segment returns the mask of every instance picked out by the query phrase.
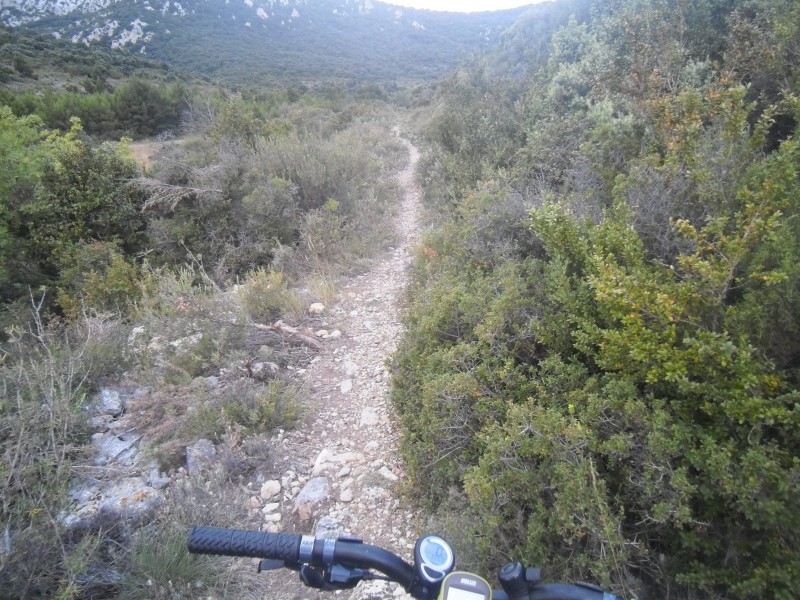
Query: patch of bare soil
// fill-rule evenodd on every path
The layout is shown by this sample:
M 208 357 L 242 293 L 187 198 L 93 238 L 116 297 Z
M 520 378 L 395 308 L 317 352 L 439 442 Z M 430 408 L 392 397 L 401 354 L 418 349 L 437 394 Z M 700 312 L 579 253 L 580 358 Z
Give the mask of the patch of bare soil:
M 170 147 L 184 143 L 184 139 L 173 139 L 171 140 L 146 140 L 131 142 L 129 146 L 134 160 L 143 171 L 147 171 L 152 163 L 152 159 L 162 151 Z

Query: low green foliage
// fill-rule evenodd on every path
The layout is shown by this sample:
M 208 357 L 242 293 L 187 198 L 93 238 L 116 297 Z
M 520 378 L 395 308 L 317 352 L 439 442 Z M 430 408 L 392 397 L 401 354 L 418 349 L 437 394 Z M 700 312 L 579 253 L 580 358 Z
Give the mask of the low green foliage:
M 231 383 L 220 392 L 197 387 L 190 401 L 193 408 L 182 416 L 173 415 L 173 428 L 162 438 L 153 440 L 153 451 L 163 465 L 170 465 L 181 460 L 180 454 L 193 440 L 202 439 L 222 440 L 229 431 L 236 431 L 237 435 L 248 436 L 258 435 L 278 429 L 290 429 L 296 426 L 302 417 L 302 393 L 296 385 L 283 379 L 260 381 L 242 378 Z
M 474 65 L 446 84 L 447 101 L 427 131 L 432 148 L 421 170 L 427 201 L 440 223 L 426 238 L 416 265 L 407 333 L 396 358 L 394 399 L 405 430 L 403 448 L 419 499 L 469 516 L 455 519 L 468 530 L 487 571 L 511 557 L 544 567 L 548 578 L 594 580 L 629 597 L 792 598 L 800 581 L 797 481 L 800 474 L 796 324 L 800 152 L 797 143 L 796 55 L 787 54 L 786 40 L 799 37 L 798 27 L 779 28 L 773 19 L 784 3 L 751 3 L 713 22 L 683 29 L 689 14 L 710 16 L 709 3 L 673 7 L 678 19 L 661 4 L 620 2 L 589 23 L 571 22 L 553 36 L 548 58 L 528 82 L 484 81 Z M 736 83 L 746 62 L 705 62 L 706 51 L 730 58 L 755 49 L 742 35 L 751 27 L 772 31 L 785 64 L 767 63 L 786 83 L 781 90 L 753 75 L 762 92 Z M 483 135 L 480 127 L 522 115 L 526 135 Z M 499 89 L 498 102 L 476 102 L 481 90 Z
M 287 279 L 282 273 L 260 269 L 248 275 L 245 281 L 237 290 L 238 297 L 249 319 L 258 323 L 268 323 L 277 319 L 280 315 L 297 313 L 303 310 L 302 300 L 293 292 L 287 288 Z
M 292 385 L 280 380 L 274 380 L 265 384 L 243 385 L 228 391 L 225 398 L 221 400 L 221 410 L 224 421 L 231 426 L 240 428 L 245 435 L 274 430 L 280 428 L 291 428 L 296 424 L 300 415 L 299 393 Z
M 129 181 L 135 174 L 135 165 L 114 146 L 104 145 L 95 148 L 77 138 L 81 126 L 76 121 L 68 134 L 46 131 L 36 117 L 15 117 L 8 108 L 0 108 L 0 137 L 4 146 L 0 153 L 0 247 L 3 269 L 0 273 L 0 294 L 5 301 L 26 294 L 26 288 L 58 283 L 60 277 L 70 279 L 87 264 L 87 248 L 99 243 L 98 248 L 114 246 L 129 254 L 141 249 L 144 224 L 140 211 L 143 196 Z
M 65 267 L 59 277 L 59 286 L 56 301 L 68 318 L 76 319 L 82 310 L 105 311 L 128 314 L 138 299 L 141 291 L 139 268 L 124 257 L 122 253 L 112 244 L 95 242 L 75 249 L 72 256 L 66 256 L 62 259 Z

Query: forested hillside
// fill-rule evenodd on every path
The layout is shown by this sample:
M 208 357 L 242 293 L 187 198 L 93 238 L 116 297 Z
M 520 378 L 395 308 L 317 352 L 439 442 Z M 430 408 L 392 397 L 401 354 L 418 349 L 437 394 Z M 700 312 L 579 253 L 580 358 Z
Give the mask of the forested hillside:
M 406 429 L 404 451 L 419 497 L 440 508 L 442 526 L 463 534 L 462 553 L 471 547 L 474 563 L 488 569 L 510 556 L 545 567 L 547 577 L 595 580 L 630 598 L 794 598 L 800 585 L 799 407 L 800 324 L 800 149 L 796 138 L 800 105 L 800 4 L 786 0 L 599 0 L 562 28 L 517 26 L 494 55 L 470 62 L 446 80 L 442 97 L 424 133 L 427 148 L 419 174 L 433 227 L 418 258 L 405 344 L 396 358 L 394 399 Z
M 463 55 L 490 48 L 525 9 L 498 10 L 476 14 L 420 10 L 367 0 L 251 0 L 244 1 L 204 0 L 165 1 L 151 4 L 148 0 L 70 1 L 42 0 L 35 2 L 13 2 L 11 6 L 0 5 L 0 23 L 35 29 L 78 44 L 115 48 L 119 52 L 149 56 L 230 86 L 321 81 L 406 81 L 438 78 L 456 67 Z
M 48 129 L 70 130 L 72 117 L 81 119 L 83 131 L 96 138 L 117 140 L 122 136 L 140 138 L 177 130 L 192 87 L 196 89 L 203 83 L 195 77 L 178 75 L 166 64 L 142 57 L 100 48 L 88 48 L 30 31 L 0 27 L 0 106 L 6 105 L 18 116 L 37 115 Z

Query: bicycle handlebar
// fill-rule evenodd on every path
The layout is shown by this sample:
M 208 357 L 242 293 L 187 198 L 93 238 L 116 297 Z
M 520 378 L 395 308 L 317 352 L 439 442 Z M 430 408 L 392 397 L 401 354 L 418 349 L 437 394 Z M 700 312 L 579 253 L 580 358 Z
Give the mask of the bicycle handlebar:
M 195 526 L 189 531 L 187 547 L 190 553 L 246 557 L 283 561 L 287 567 L 294 568 L 304 565 L 329 568 L 339 565 L 352 569 L 374 569 L 383 573 L 390 579 L 399 584 L 411 595 L 421 600 L 430 600 L 438 595 L 438 585 L 432 586 L 418 577 L 413 566 L 391 552 L 379 547 L 367 544 L 355 538 L 321 539 L 306 535 L 270 533 L 203 526 Z M 512 596 L 514 600 L 616 600 L 615 596 L 589 584 L 542 584 L 531 582 Z M 497 588 L 492 594 L 493 600 L 509 600 L 509 594 Z M 365 575 L 361 572 L 358 580 Z
M 276 534 L 203 526 L 197 526 L 190 529 L 187 546 L 190 553 L 220 555 L 284 560 L 290 562 L 298 562 L 301 536 L 292 534 Z
M 281 560 L 291 564 L 308 564 L 322 567 L 337 564 L 356 568 L 373 569 L 380 571 L 409 591 L 413 588 L 415 581 L 414 567 L 392 553 L 379 547 L 363 543 L 359 540 L 349 538 L 323 539 L 293 534 L 278 534 L 202 526 L 197 526 L 190 530 L 187 545 L 190 552 L 197 553 Z

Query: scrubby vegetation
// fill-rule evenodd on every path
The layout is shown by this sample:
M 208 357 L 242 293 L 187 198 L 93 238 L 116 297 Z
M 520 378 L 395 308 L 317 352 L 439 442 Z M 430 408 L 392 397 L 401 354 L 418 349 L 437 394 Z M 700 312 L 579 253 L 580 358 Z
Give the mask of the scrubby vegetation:
M 464 54 L 491 47 L 501 33 L 525 9 L 519 8 L 475 15 L 422 10 L 381 4 L 355 4 L 351 2 L 323 1 L 300 4 L 266 2 L 262 4 L 198 2 L 185 3 L 182 8 L 160 10 L 155 14 L 135 4 L 117 3 L 102 13 L 77 21 L 75 14 L 53 15 L 25 26 L 43 32 L 56 33 L 66 41 L 74 37 L 94 46 L 108 45 L 112 42 L 101 33 L 90 34 L 96 26 L 106 31 L 108 20 L 118 24 L 114 37 L 118 39 L 126 25 L 140 19 L 146 37 L 125 45 L 120 52 L 132 57 L 145 53 L 176 68 L 232 86 L 247 84 L 262 86 L 265 81 L 287 83 L 330 81 L 356 83 L 367 81 L 388 84 L 399 81 L 427 80 L 439 77 L 457 65 Z M 20 52 L 20 61 L 30 62 L 30 55 Z
M 590 17 L 551 31 L 550 45 L 528 54 L 474 61 L 445 82 L 443 97 L 424 132 L 428 148 L 419 171 L 430 213 L 437 222 L 418 258 L 406 339 L 395 361 L 395 402 L 405 426 L 404 451 L 419 497 L 451 509 L 439 518 L 464 531 L 486 570 L 511 556 L 541 566 L 554 579 L 591 579 L 613 588 L 625 597 L 792 598 L 800 584 L 798 533 L 798 324 L 800 156 L 796 136 L 800 113 L 800 35 L 797 4 L 783 1 L 693 2 L 596 2 Z M 502 76 L 503 60 L 516 78 Z
M 162 261 L 180 262 L 199 254 L 217 281 L 274 263 L 287 272 L 326 272 L 326 265 L 346 263 L 364 255 L 389 233 L 379 225 L 395 190 L 388 174 L 401 157 L 403 147 L 387 138 L 386 128 L 372 123 L 369 111 L 352 106 L 338 112 L 326 101 L 295 105 L 276 118 L 264 118 L 257 105 L 233 100 L 218 110 L 204 106 L 193 107 L 187 128 L 213 143 L 189 141 L 177 150 L 181 156 L 164 158 L 158 171 L 140 183 L 148 190 L 147 213 L 151 215 L 149 230 L 153 246 Z
M 179 85 L 164 85 L 152 84 L 140 79 L 133 79 L 113 89 L 88 93 L 77 91 L 48 91 L 40 95 L 32 91 L 19 94 L 0 91 L 0 100 L 12 108 L 15 114 L 22 116 L 32 114 L 39 116 L 47 127 L 53 129 L 69 129 L 70 119 L 78 117 L 84 125 L 84 130 L 90 135 L 105 139 L 118 139 L 124 135 L 134 138 L 148 137 L 178 129 L 186 100 L 186 89 Z
M 800 258 L 800 7 L 790 0 L 578 0 L 522 17 L 493 53 L 472 59 L 436 87 L 398 94 L 416 109 L 425 151 L 418 173 L 431 225 L 415 263 L 404 342 L 394 360 L 394 402 L 400 414 L 412 491 L 460 547 L 460 566 L 490 571 L 510 556 L 545 568 L 547 578 L 596 581 L 627 597 L 712 598 L 793 598 L 800 583 L 799 456 Z M 0 589 L 14 597 L 82 597 L 107 593 L 131 598 L 235 595 L 248 584 L 238 571 L 223 580 L 197 576 L 180 552 L 186 523 L 237 518 L 230 497 L 268 455 L 266 433 L 302 419 L 302 391 L 280 372 L 310 359 L 308 346 L 285 343 L 276 321 L 302 322 L 309 302 L 329 299 L 338 273 L 353 269 L 391 234 L 384 224 L 396 194 L 390 175 L 405 152 L 386 127 L 385 86 L 212 90 L 159 77 L 134 77 L 138 60 L 104 58 L 79 74 L 82 84 L 51 80 L 36 91 L 19 83 L 43 75 L 37 51 L 56 58 L 55 42 L 0 31 L 0 78 L 15 83 L 0 90 L 0 367 L 3 379 L 0 398 Z M 217 441 L 226 468 L 202 482 L 182 479 L 154 521 L 139 529 L 98 519 L 77 531 L 64 525 L 70 485 L 89 451 L 86 407 L 104 380 L 155 390 L 135 399 L 135 411 L 153 459 L 165 470 L 182 465 L 186 446 L 203 436 Z M 98 143 L 97 138 L 150 135 L 178 127 L 179 135 L 145 169 L 131 158 L 128 141 Z M 76 71 L 86 49 L 61 64 Z
M 84 131 L 96 138 L 117 140 L 124 135 L 134 138 L 150 136 L 177 129 L 189 94 L 187 85 L 198 85 L 196 78 L 179 77 L 164 64 L 138 56 L 113 51 L 107 48 L 89 48 L 25 30 L 16 30 L 0 27 L 0 104 L 10 107 L 16 116 L 37 115 L 47 129 L 70 130 L 70 118 L 80 118 Z
M 155 61 L 141 54 L 116 52 L 108 48 L 97 46 L 89 47 L 66 40 L 58 39 L 51 34 L 39 33 L 23 28 L 14 29 L 0 24 L 0 83 L 10 83 L 21 84 L 25 87 L 35 84 L 58 83 L 84 87 L 88 92 L 105 90 L 112 81 L 145 74 L 152 79 L 175 75 L 166 63 Z
M 364 102 L 276 92 L 229 97 L 222 93 L 194 96 L 183 115 L 181 141 L 171 142 L 145 174 L 131 157 L 127 141 L 96 143 L 85 133 L 89 126 L 74 118 L 66 130 L 52 129 L 37 115 L 17 115 L 8 107 L 0 108 L 0 287 L 4 330 L 0 353 L 3 389 L 0 405 L 0 494 L 2 498 L 0 586 L 9 597 L 97 597 L 103 593 L 132 598 L 238 594 L 250 575 L 202 576 L 187 562 L 183 542 L 187 525 L 200 521 L 232 522 L 243 509 L 240 485 L 269 458 L 265 435 L 301 421 L 303 390 L 287 376 L 287 366 L 305 365 L 314 353 L 267 326 L 281 319 L 302 325 L 309 302 L 328 301 L 337 274 L 357 268 L 359 261 L 392 238 L 385 222 L 396 194 L 390 175 L 404 157 L 404 149 L 387 127 L 376 123 L 374 107 Z M 202 437 L 216 441 L 224 468 L 199 483 L 186 479 L 167 499 L 150 524 L 111 521 L 100 513 L 92 521 L 70 529 L 65 519 L 77 478 L 88 474 L 85 462 L 91 458 L 89 412 L 99 387 L 109 381 L 150 390 L 136 398 L 132 409 L 152 459 L 167 472 L 183 466 L 186 447 Z M 145 128 L 160 123 L 158 113 L 144 111 Z M 117 90 L 148 87 L 133 80 Z

